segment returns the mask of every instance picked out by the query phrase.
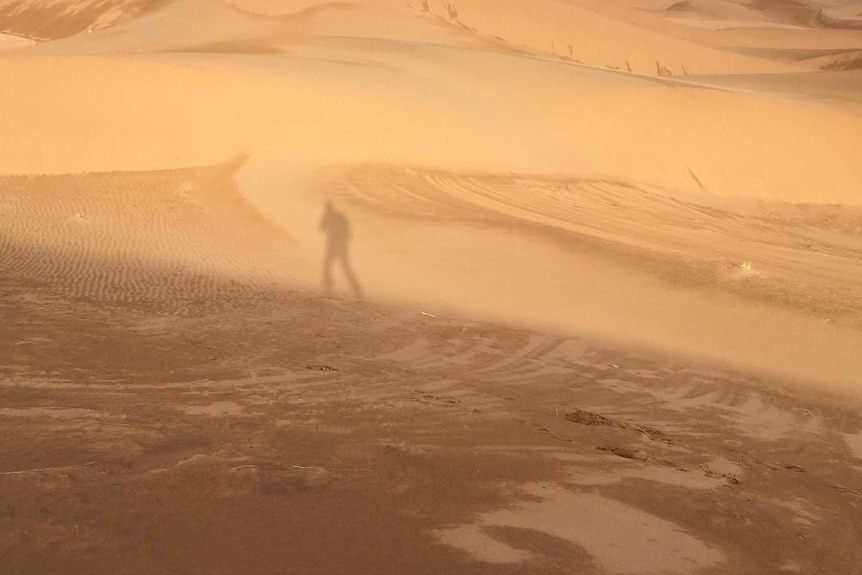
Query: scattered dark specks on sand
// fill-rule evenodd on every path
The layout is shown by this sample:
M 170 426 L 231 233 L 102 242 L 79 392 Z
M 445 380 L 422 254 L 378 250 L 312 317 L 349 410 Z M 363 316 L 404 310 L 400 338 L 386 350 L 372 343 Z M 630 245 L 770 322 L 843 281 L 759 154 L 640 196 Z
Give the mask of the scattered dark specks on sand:
M 619 457 L 642 461 L 647 461 L 652 457 L 650 453 L 642 449 L 635 449 L 619 447 L 598 447 L 599 450 L 607 451 Z
M 730 484 L 736 485 L 740 484 L 740 479 L 736 474 L 730 473 L 723 473 L 714 471 L 709 469 L 704 469 L 704 476 L 709 478 L 718 479 L 723 478 L 727 480 Z
M 788 470 L 800 473 L 804 473 L 806 470 L 802 467 L 798 465 L 792 464 L 785 464 L 774 462 L 768 462 L 764 465 L 768 468 L 775 471 L 782 470 Z
M 457 404 L 461 402 L 456 399 L 448 397 L 439 396 L 431 394 L 422 394 L 422 398 L 429 400 L 434 400 L 439 401 L 450 404 Z
M 605 425 L 616 426 L 616 423 L 612 420 L 598 414 L 582 410 L 578 410 L 574 412 L 565 414 L 565 419 L 571 422 L 587 425 Z
M 862 492 L 851 489 L 842 485 L 834 484 L 831 486 L 842 493 L 852 495 L 858 497 L 862 497 Z
M 647 427 L 617 421 L 603 416 L 599 414 L 583 410 L 577 410 L 574 412 L 563 415 L 567 421 L 585 425 L 602 425 L 614 427 L 619 429 L 634 430 L 644 435 L 649 439 L 653 441 L 658 441 L 669 444 L 673 444 L 673 441 L 664 436 L 664 433 L 659 430 Z
M 338 371 L 338 369 L 328 365 L 309 365 L 305 367 L 307 369 L 327 372 L 331 372 Z

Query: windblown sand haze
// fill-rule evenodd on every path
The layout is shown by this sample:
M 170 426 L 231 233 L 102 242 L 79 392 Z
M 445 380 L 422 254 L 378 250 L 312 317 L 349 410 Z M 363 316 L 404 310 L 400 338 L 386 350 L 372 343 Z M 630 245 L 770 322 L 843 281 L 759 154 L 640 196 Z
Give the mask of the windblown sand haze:
M 502 573 L 667 574 L 862 573 L 862 4 L 822 0 L 347 0 L 0 0 L 0 472 L 0 562 L 3 573 Z

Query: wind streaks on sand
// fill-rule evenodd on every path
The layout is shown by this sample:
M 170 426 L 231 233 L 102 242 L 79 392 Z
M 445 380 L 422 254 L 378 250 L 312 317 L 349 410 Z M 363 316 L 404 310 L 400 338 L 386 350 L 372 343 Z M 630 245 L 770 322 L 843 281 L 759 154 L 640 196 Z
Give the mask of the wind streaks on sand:
M 318 175 L 316 187 L 329 190 L 361 209 L 389 218 L 514 230 L 533 238 L 540 237 L 571 250 L 590 255 L 660 279 L 676 287 L 705 289 L 734 294 L 753 301 L 800 309 L 849 325 L 862 326 L 862 296 L 857 287 L 862 284 L 862 210 L 852 206 L 791 204 L 776 202 L 717 202 L 706 196 L 674 197 L 663 190 L 624 181 L 515 174 L 461 173 L 377 165 L 368 165 Z M 817 299 L 809 294 L 819 291 Z

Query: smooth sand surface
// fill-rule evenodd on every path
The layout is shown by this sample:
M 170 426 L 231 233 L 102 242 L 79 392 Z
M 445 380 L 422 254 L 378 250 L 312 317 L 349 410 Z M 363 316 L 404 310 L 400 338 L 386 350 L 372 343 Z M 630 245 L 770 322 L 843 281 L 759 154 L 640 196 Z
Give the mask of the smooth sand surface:
M 32 46 L 37 43 L 30 39 L 10 34 L 0 33 L 0 51 L 13 50 Z
M 15 573 L 69 572 L 354 573 L 851 573 L 861 561 L 862 225 L 862 107 L 859 96 L 862 39 L 848 5 L 709 0 L 361 1 L 334 4 L 310 0 L 36 1 L 0 0 L 0 286 L 5 320 L 0 390 L 0 548 Z M 325 250 L 346 256 L 354 283 L 336 266 L 332 293 L 322 284 Z M 331 226 L 331 245 L 320 227 L 326 201 L 347 219 L 349 231 Z

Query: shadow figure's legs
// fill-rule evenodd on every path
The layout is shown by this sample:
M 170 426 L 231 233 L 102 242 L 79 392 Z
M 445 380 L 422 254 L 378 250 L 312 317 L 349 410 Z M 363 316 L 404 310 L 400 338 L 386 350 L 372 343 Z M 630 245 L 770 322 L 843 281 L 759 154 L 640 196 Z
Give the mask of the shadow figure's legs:
M 355 297 L 360 300 L 364 299 L 364 293 L 353 271 L 349 261 L 345 254 L 341 261 L 343 270 Z
M 364 299 L 364 293 L 350 263 L 347 251 L 347 246 L 339 245 L 329 245 L 325 255 L 323 269 L 323 284 L 324 292 L 328 297 L 334 294 L 333 268 L 337 262 L 340 265 L 354 295 L 357 299 Z
M 333 268 L 336 257 L 334 252 L 330 249 L 328 249 L 324 260 L 323 271 L 323 290 L 325 295 L 330 296 L 333 294 Z

